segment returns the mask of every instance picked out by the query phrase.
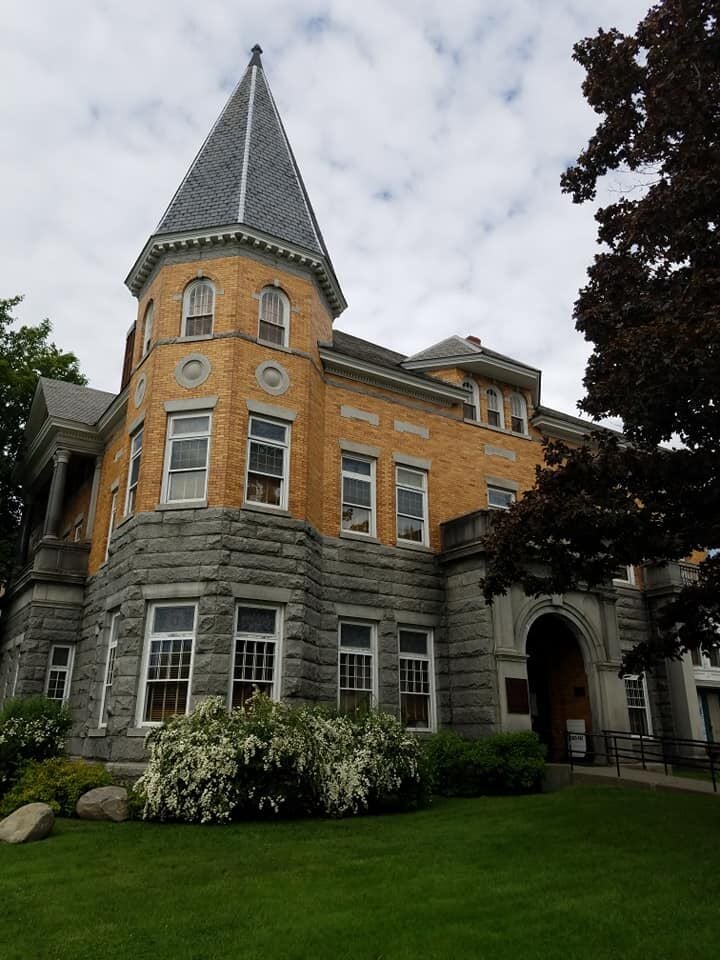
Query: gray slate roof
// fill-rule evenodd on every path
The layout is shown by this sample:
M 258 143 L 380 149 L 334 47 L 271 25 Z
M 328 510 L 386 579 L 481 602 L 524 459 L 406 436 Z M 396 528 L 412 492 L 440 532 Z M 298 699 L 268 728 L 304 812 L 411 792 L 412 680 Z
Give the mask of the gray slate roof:
M 48 416 L 71 420 L 88 425 L 94 425 L 116 396 L 112 393 L 49 378 L 41 377 L 39 383 L 47 410 Z
M 317 221 L 266 79 L 260 58 L 261 49 L 256 46 L 246 72 L 231 96 L 196 157 L 157 227 L 156 234 L 175 233 L 221 226 L 244 225 L 329 258 Z
M 453 335 L 407 358 L 407 362 L 414 362 L 477 354 L 486 351 L 481 347 L 472 343 L 458 335 Z
M 405 355 L 391 350 L 349 334 L 339 330 L 334 330 L 332 347 L 339 352 L 363 361 L 389 367 L 398 367 L 406 359 Z

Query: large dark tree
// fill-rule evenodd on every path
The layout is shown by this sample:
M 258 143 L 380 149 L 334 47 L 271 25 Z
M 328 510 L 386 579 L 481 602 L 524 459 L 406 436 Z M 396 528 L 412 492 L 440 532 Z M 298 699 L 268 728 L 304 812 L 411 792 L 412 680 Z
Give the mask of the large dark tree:
M 563 592 L 582 581 L 592 587 L 610 579 L 616 565 L 678 559 L 700 549 L 720 547 L 720 29 L 718 0 L 667 0 L 652 7 L 633 35 L 604 30 L 574 46 L 574 57 L 587 72 L 582 92 L 601 120 L 587 147 L 561 178 L 562 189 L 577 203 L 594 201 L 598 184 L 610 174 L 617 200 L 597 211 L 599 250 L 575 305 L 576 328 L 594 345 L 583 382 L 587 392 L 580 407 L 595 420 L 615 416 L 623 420 L 625 442 L 599 431 L 587 444 L 573 450 L 558 441 L 546 444 L 544 466 L 538 469 L 536 486 L 499 521 L 487 541 L 489 564 L 483 587 L 488 600 L 520 581 L 530 594 Z M 626 668 L 650 667 L 658 656 L 674 656 L 696 647 L 708 650 L 718 642 L 720 622 L 720 557 L 710 555 L 701 565 L 699 584 L 687 587 L 664 608 L 658 636 L 626 657 Z
M 63 353 L 50 341 L 51 325 L 47 318 L 35 326 L 16 326 L 12 311 L 21 301 L 21 296 L 8 299 L 0 299 L 0 585 L 6 582 L 17 554 L 17 539 L 21 517 L 22 492 L 14 470 L 22 449 L 25 426 L 35 390 L 40 376 L 85 384 L 86 380 L 79 370 L 77 358 L 71 353 Z

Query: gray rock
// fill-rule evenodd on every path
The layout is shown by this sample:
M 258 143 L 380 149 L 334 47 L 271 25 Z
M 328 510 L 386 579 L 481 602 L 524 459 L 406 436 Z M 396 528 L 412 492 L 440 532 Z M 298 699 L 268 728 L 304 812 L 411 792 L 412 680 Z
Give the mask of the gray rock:
M 43 839 L 51 833 L 54 823 L 54 814 L 50 806 L 44 803 L 36 802 L 22 806 L 0 822 L 0 841 L 14 844 L 25 843 Z
M 118 786 L 107 786 L 92 789 L 80 797 L 76 806 L 76 814 L 80 819 L 122 821 L 127 820 L 129 815 L 127 793 L 126 789 Z

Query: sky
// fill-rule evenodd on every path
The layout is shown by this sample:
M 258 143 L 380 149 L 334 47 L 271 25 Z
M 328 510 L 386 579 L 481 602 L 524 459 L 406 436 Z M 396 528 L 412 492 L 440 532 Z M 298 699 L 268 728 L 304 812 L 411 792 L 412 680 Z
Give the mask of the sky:
M 0 297 L 25 294 L 16 316 L 27 324 L 50 316 L 56 344 L 77 354 L 92 387 L 118 390 L 125 336 L 135 318 L 136 303 L 123 282 L 250 58 L 252 44 L 261 43 L 266 72 L 349 306 L 335 327 L 410 355 L 453 333 L 477 336 L 489 347 L 543 370 L 543 404 L 574 414 L 590 345 L 574 330 L 572 307 L 596 248 L 593 206 L 576 206 L 560 192 L 559 177 L 585 146 L 598 121 L 581 96 L 583 72 L 572 60 L 572 44 L 602 27 L 633 31 L 650 0 L 397 0 L 329 1 L 163 0 L 95 0 L 91 3 L 68 0 L 3 1 L 0 53 Z

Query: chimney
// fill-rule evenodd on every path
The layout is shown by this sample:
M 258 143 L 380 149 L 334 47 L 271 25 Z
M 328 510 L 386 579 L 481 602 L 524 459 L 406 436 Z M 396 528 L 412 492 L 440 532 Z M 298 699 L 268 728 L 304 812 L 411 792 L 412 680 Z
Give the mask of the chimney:
M 465 339 L 470 342 L 479 346 L 481 346 L 481 339 L 473 335 L 468 335 Z

